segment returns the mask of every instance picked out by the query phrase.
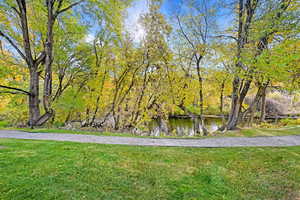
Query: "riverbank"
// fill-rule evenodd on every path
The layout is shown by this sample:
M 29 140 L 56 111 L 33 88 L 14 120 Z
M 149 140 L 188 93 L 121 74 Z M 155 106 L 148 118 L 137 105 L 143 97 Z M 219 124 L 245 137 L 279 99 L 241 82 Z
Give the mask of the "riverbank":
M 135 135 L 131 133 L 121 133 L 90 131 L 80 130 L 82 129 L 74 130 L 70 130 L 55 128 L 38 128 L 34 129 L 26 128 L 4 127 L 0 127 L 0 130 L 15 130 L 27 132 L 32 133 L 46 133 L 79 134 L 85 135 L 108 136 L 130 137 L 145 138 L 178 138 L 182 139 L 183 138 L 190 139 L 199 138 L 204 138 L 227 137 L 247 137 L 270 136 L 279 136 L 292 135 L 296 135 L 300 134 L 300 126 L 285 126 L 287 127 L 273 128 L 246 128 L 238 130 L 233 131 L 229 131 L 225 133 L 216 132 L 208 136 L 143 136 Z

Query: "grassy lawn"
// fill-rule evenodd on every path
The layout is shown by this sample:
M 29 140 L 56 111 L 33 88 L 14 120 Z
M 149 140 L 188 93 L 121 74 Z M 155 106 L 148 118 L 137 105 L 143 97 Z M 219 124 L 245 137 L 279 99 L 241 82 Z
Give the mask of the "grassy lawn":
M 6 139 L 0 139 L 0 190 L 0 199 L 18 199 L 22 200 L 29 199 L 60 199 L 64 200 L 69 199 L 121 199 L 143 200 L 164 199 L 177 200 L 188 199 L 226 199 L 230 200 L 251 199 L 300 199 L 300 147 L 274 148 L 194 148 L 140 147 L 112 145 L 84 144 L 65 142 L 35 141 Z
M 11 127 L 7 128 L 0 128 L 0 130 L 18 130 L 33 133 L 56 133 L 75 134 L 91 135 L 106 136 L 114 136 L 133 137 L 148 137 L 146 136 L 137 136 L 133 134 L 129 133 L 122 133 L 104 132 L 91 131 L 77 130 L 70 130 L 55 128 L 37 128 L 33 129 L 27 128 L 16 128 Z
M 275 136 L 294 135 L 300 135 L 300 126 L 285 126 L 287 127 L 275 128 L 253 128 L 243 129 L 236 131 L 229 131 L 224 135 L 231 136 L 244 136 L 248 137 L 267 136 Z

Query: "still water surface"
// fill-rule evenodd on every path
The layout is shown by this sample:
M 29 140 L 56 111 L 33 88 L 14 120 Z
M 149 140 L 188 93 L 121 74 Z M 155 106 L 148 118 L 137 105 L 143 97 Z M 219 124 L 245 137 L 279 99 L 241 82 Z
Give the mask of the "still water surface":
M 201 129 L 201 125 L 199 120 L 195 120 L 188 118 L 170 118 L 165 125 L 164 125 L 160 123 L 156 120 L 151 123 L 150 124 L 149 128 L 150 130 L 149 135 L 152 136 L 193 136 L 197 135 L 197 130 Z M 222 124 L 222 119 L 220 118 L 205 118 L 204 120 L 205 128 L 210 132 L 216 131 Z M 166 128 L 164 127 L 167 127 L 168 131 L 168 133 L 165 132 Z

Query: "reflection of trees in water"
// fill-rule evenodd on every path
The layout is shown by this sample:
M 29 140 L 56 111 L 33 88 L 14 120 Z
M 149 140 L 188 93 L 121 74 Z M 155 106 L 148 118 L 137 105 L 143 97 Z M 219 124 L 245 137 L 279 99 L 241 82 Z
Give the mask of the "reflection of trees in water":
M 164 121 L 160 120 L 152 120 L 154 121 L 150 123 L 150 128 L 149 126 L 150 131 L 149 135 L 154 136 L 162 136 L 164 135 L 169 136 L 188 136 L 203 135 L 202 131 L 201 133 L 202 128 L 202 124 L 199 118 L 192 119 L 188 119 L 173 118 Z M 221 125 L 222 123 L 222 119 L 216 118 L 206 118 L 204 121 L 205 127 L 209 132 L 213 132 L 217 130 Z

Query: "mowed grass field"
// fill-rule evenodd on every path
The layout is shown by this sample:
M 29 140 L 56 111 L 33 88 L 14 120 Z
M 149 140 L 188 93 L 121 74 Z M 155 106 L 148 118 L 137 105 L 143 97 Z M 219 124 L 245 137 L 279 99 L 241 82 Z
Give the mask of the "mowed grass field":
M 66 142 L 19 140 L 10 139 L 0 139 L 0 200 L 10 199 L 27 200 L 40 199 L 44 200 L 51 199 L 95 199 L 99 200 L 120 199 L 144 200 L 163 199 L 177 200 L 188 199 L 226 199 L 230 200 L 251 199 L 287 199 L 298 200 L 300 196 L 300 147 L 272 148 L 185 148 L 163 147 L 144 147 L 113 145 L 85 144 Z

